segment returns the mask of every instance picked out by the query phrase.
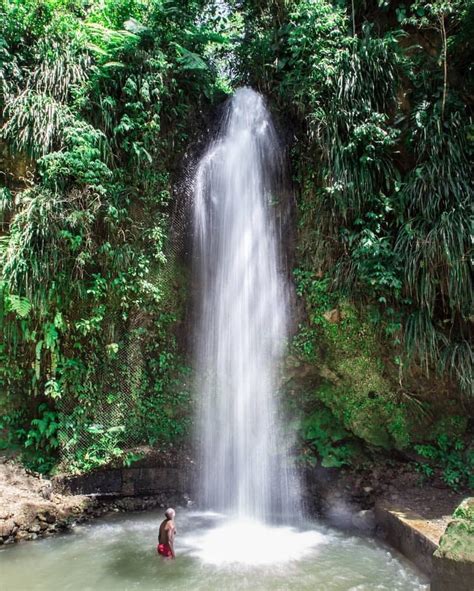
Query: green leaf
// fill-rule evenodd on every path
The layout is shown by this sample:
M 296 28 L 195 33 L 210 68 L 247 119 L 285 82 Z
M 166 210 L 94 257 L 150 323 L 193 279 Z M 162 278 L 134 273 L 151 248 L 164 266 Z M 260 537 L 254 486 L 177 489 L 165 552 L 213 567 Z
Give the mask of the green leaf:
M 174 43 L 180 55 L 178 58 L 178 63 L 180 63 L 183 70 L 191 70 L 204 71 L 209 69 L 205 61 L 197 54 L 188 50 L 180 45 L 176 43 Z
M 11 294 L 9 297 L 9 301 L 10 309 L 17 314 L 20 318 L 26 318 L 31 310 L 32 306 L 30 302 L 27 298 L 17 296 Z

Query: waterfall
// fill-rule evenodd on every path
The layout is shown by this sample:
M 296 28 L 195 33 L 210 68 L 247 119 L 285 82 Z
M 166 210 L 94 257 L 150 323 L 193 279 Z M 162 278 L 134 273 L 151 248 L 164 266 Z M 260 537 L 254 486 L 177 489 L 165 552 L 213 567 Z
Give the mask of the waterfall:
M 283 433 L 277 399 L 279 364 L 284 352 L 288 323 L 287 286 L 282 264 L 275 212 L 275 203 L 284 164 L 281 148 L 272 120 L 261 95 L 248 88 L 241 88 L 228 100 L 216 139 L 212 141 L 197 168 L 194 192 L 194 245 L 195 267 L 199 288 L 196 352 L 199 408 L 198 427 L 201 455 L 201 499 L 206 507 L 243 517 L 267 521 L 275 516 L 297 514 L 298 480 L 289 465 L 286 437 Z

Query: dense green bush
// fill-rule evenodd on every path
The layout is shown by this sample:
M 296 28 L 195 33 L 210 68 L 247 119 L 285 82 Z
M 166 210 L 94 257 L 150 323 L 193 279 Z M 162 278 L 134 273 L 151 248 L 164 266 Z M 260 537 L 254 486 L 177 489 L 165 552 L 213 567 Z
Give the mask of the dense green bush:
M 305 418 L 302 424 L 302 436 L 305 442 L 310 448 L 310 453 L 306 453 L 302 458 L 311 464 L 315 463 L 317 457 L 321 458 L 321 466 L 330 468 L 335 467 L 340 467 L 351 464 L 357 451 L 357 443 L 348 431 L 341 426 L 337 419 L 327 407 L 319 407 L 313 413 Z

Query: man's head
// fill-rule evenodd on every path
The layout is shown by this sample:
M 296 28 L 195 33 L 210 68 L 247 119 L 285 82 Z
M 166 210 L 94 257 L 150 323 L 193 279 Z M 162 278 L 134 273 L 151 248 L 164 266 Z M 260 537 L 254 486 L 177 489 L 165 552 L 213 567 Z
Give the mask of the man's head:
M 165 515 L 168 520 L 173 520 L 175 516 L 175 510 L 171 508 L 169 508 L 165 511 Z

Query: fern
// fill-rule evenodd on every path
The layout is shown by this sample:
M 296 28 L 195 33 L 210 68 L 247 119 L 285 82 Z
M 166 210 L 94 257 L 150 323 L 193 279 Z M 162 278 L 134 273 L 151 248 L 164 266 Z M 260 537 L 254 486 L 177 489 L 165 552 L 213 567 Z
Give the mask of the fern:
M 31 310 L 32 306 L 30 301 L 26 298 L 11 294 L 8 297 L 8 301 L 10 310 L 17 314 L 18 317 L 22 318 L 26 318 L 29 314 Z

